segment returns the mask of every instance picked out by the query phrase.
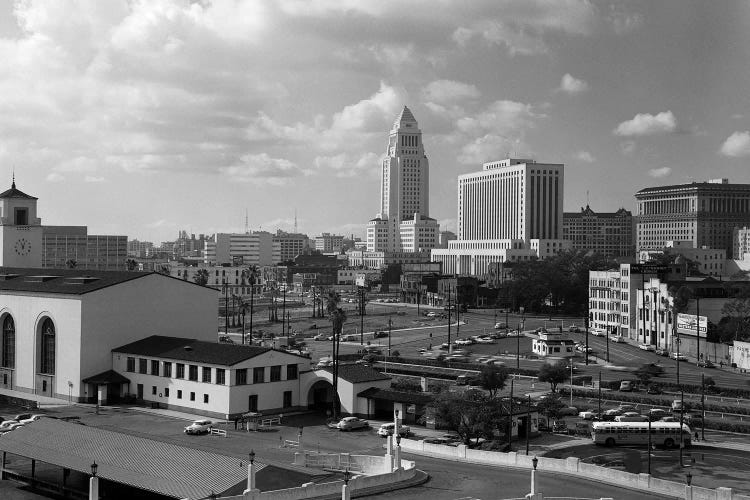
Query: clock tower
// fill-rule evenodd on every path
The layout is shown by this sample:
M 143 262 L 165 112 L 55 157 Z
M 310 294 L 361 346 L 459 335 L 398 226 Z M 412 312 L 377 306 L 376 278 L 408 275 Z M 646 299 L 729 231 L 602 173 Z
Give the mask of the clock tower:
M 0 266 L 13 267 L 42 268 L 42 232 L 41 219 L 37 217 L 37 198 L 26 194 L 16 188 L 14 179 L 11 188 L 0 194 Z

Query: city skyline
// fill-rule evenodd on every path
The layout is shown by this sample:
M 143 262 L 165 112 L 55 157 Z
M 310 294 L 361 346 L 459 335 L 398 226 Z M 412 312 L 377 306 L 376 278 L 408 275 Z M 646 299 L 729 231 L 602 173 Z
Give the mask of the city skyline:
M 20 2 L 0 5 L 0 52 L 7 63 L 0 71 L 0 180 L 9 186 L 13 169 L 19 188 L 37 197 L 46 225 L 86 224 L 94 234 L 119 234 L 153 242 L 173 240 L 181 229 L 190 233 L 243 232 L 248 210 L 251 230 L 292 231 L 296 208 L 299 231 L 314 236 L 323 232 L 364 237 L 366 224 L 379 205 L 378 181 L 385 134 L 404 105 L 417 115 L 430 161 L 430 213 L 445 230 L 455 231 L 457 176 L 479 170 L 483 162 L 519 157 L 566 165 L 565 212 L 589 205 L 596 212 L 613 212 L 622 207 L 635 212 L 635 193 L 642 188 L 727 177 L 732 183 L 747 183 L 750 148 L 750 104 L 744 92 L 750 83 L 749 5 L 742 2 L 472 2 L 469 6 L 445 1 L 438 10 L 429 2 L 279 2 L 193 3 L 175 2 Z

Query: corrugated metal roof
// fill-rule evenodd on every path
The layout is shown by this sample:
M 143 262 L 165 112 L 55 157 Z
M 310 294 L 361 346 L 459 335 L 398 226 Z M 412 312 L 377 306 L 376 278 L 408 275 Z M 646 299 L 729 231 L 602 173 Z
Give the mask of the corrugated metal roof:
M 230 366 L 273 350 L 267 347 L 227 344 L 175 337 L 160 336 L 154 335 L 126 345 L 113 349 L 114 352 L 144 356 L 157 357 L 192 362 L 213 364 Z M 291 356 L 296 356 L 290 353 L 285 353 Z
M 98 464 L 98 477 L 175 498 L 199 499 L 207 497 L 212 491 L 221 493 L 247 480 L 247 462 L 237 458 L 72 423 L 50 418 L 43 418 L 0 436 L 0 450 L 89 474 L 92 461 Z M 256 470 L 262 470 L 266 464 L 256 461 Z

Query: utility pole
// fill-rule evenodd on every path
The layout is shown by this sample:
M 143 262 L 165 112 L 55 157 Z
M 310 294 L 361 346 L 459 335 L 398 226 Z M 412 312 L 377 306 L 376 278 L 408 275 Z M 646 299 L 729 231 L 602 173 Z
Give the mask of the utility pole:
M 651 455 L 652 445 L 651 424 L 651 419 L 649 415 L 648 426 L 648 448 L 647 452 L 648 456 L 648 473 L 650 476 L 651 472 Z
M 252 344 L 253 324 L 253 319 L 254 297 L 254 281 L 251 287 L 250 309 L 250 329 L 249 333 L 250 337 L 250 344 Z
M 570 372 L 570 399 L 569 406 L 573 406 L 573 357 L 569 358 Z
M 360 286 L 359 290 L 360 294 L 360 324 L 361 322 L 360 329 L 360 342 L 362 346 L 364 343 L 364 314 L 365 310 L 364 295 L 364 288 Z
M 705 373 L 701 373 L 701 440 L 705 442 Z
M 508 443 L 509 451 L 512 451 L 512 440 L 513 418 L 513 402 L 514 384 L 514 380 L 515 379 L 511 378 L 511 385 L 509 405 L 509 411 L 508 434 Z
M 585 333 L 585 363 L 588 367 L 589 363 L 589 324 L 588 313 L 587 315 L 584 319 Z
M 391 357 L 391 340 L 392 324 L 392 320 L 389 316 L 388 325 L 388 357 Z
M 458 339 L 460 335 L 460 303 L 458 289 L 458 277 L 457 279 L 457 284 L 455 292 L 456 300 L 455 299 L 456 315 L 457 324 L 456 331 L 456 338 Z
M 451 335 L 451 309 L 452 309 L 451 305 L 450 286 L 448 286 L 448 297 L 447 302 L 448 302 L 447 306 L 448 314 L 448 350 L 449 354 L 452 354 Z
M 699 302 L 699 298 L 696 294 L 696 330 L 697 352 L 697 361 L 701 360 L 700 359 L 700 313 Z
M 225 318 L 225 335 L 228 336 L 228 329 L 229 325 L 228 318 L 228 286 L 225 280 L 223 282 L 223 286 L 222 286 L 225 297 L 225 308 L 224 312 Z
M 527 413 L 526 436 L 526 454 L 528 457 L 529 453 L 529 438 L 531 426 L 530 410 L 531 402 L 531 397 L 532 396 L 528 395 L 527 406 Z
M 283 291 L 282 313 L 282 337 L 285 335 L 286 331 L 285 327 L 286 319 L 286 286 L 285 284 Z
M 602 417 L 601 400 L 602 391 L 601 393 L 601 385 L 602 381 L 601 376 L 601 367 L 598 374 L 598 416 L 601 420 Z
M 683 459 L 684 437 L 683 427 L 684 423 L 684 392 L 681 386 L 681 395 L 680 418 L 680 440 L 679 447 L 680 445 L 679 454 L 679 458 L 680 466 L 684 467 Z

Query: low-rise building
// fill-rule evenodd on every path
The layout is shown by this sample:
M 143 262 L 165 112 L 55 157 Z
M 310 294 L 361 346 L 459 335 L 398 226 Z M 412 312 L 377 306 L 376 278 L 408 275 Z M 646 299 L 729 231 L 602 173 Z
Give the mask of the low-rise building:
M 532 351 L 539 356 L 548 357 L 565 357 L 572 358 L 575 354 L 575 342 L 564 334 L 553 332 L 539 332 L 537 338 L 532 339 Z

